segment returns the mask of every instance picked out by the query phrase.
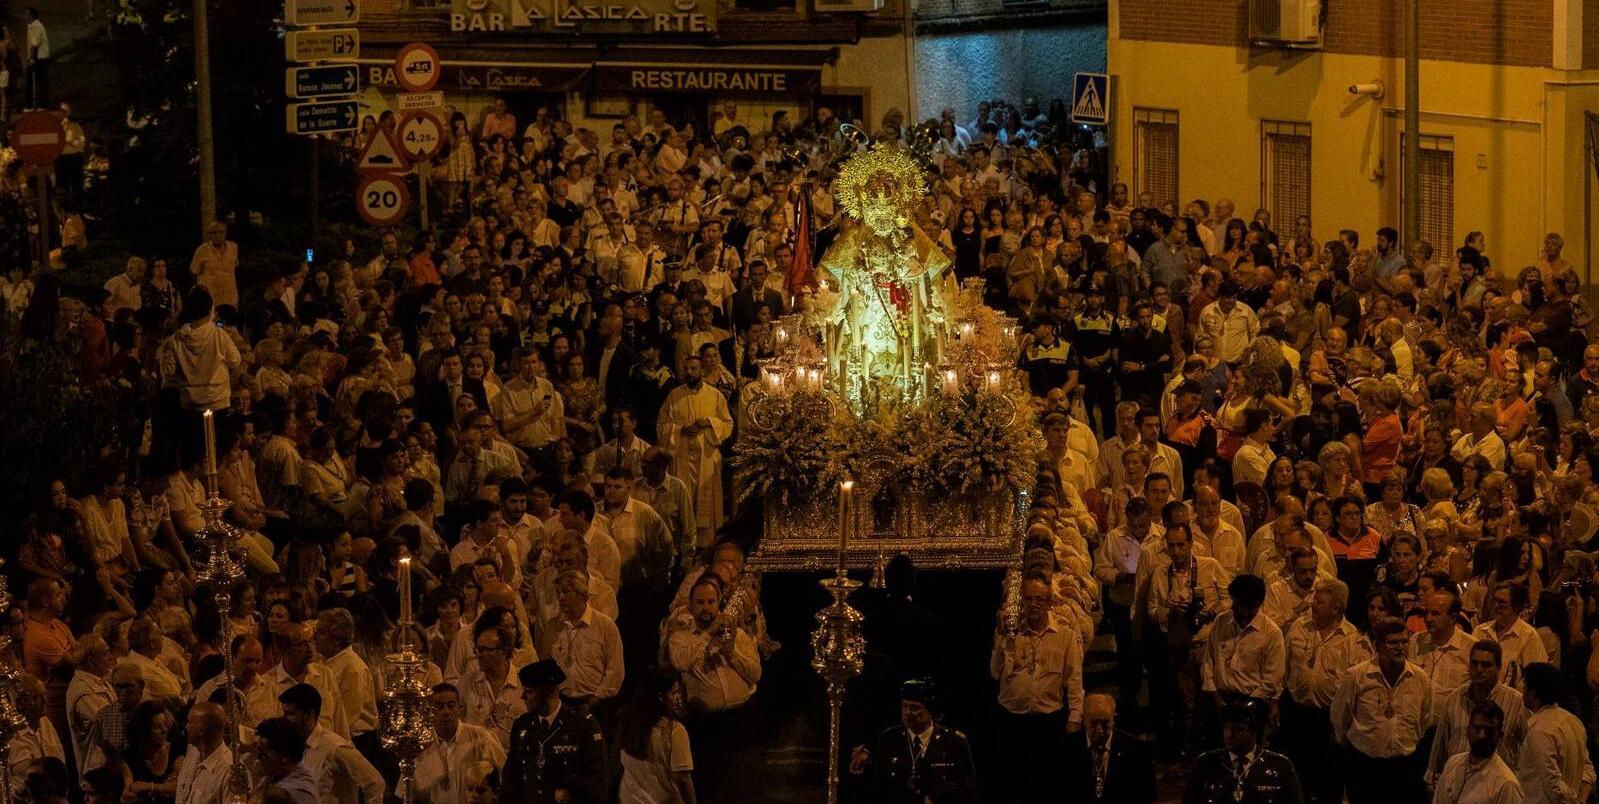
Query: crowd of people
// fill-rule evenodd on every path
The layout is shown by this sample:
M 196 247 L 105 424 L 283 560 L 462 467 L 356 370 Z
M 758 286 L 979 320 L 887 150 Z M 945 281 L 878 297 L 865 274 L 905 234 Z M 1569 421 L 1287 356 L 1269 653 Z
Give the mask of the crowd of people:
M 376 802 L 396 795 L 397 765 L 379 733 L 392 652 L 411 644 L 427 657 L 435 739 L 415 765 L 420 802 L 759 801 L 746 768 L 717 760 L 759 736 L 749 706 L 778 643 L 766 630 L 760 584 L 743 559 L 759 535 L 758 512 L 736 504 L 727 455 L 741 428 L 740 399 L 774 348 L 773 320 L 806 302 L 794 251 L 819 254 L 844 226 L 829 185 L 850 139 L 828 109 L 750 129 L 730 103 L 705 130 L 655 114 L 594 133 L 544 111 L 520 121 L 499 101 L 477 121 L 457 113 L 441 167 L 449 224 L 404 241 L 392 230 L 332 258 L 241 277 L 239 246 L 218 222 L 186 263 L 137 254 L 102 287 L 77 287 L 69 273 L 10 271 L 0 290 L 26 347 L 73 350 L 83 384 L 109 389 L 133 423 L 82 482 L 47 478 L 7 567 L 19 604 L 6 614 L 23 727 L 7 758 L 21 801 L 221 802 L 237 744 L 257 801 Z M 1587 801 L 1594 782 L 1586 724 L 1599 723 L 1599 592 L 1590 547 L 1599 529 L 1592 479 L 1599 419 L 1599 344 L 1558 234 L 1503 272 L 1478 232 L 1455 244 L 1402 243 L 1395 230 L 1314 232 L 1310 219 L 1239 218 L 1230 199 L 1172 204 L 1104 181 L 1094 153 L 1040 145 L 1051 115 L 998 103 L 928 121 L 931 183 L 913 222 L 949 252 L 959 280 L 982 279 L 986 302 L 1024 320 L 1018 375 L 1039 399 L 1043 443 L 1027 526 L 1020 614 L 992 637 L 993 744 L 975 746 L 941 715 L 940 658 L 910 628 L 879 645 L 906 678 L 897 707 L 844 749 L 847 795 L 868 802 L 1154 801 L 1157 760 L 1190 802 Z M 194 552 L 213 482 L 239 535 L 247 580 L 219 598 L 196 577 Z M 896 112 L 869 128 L 879 147 L 900 147 L 910 128 Z M 400 565 L 407 558 L 417 622 L 401 628 Z M 215 473 L 208 471 L 200 416 L 216 411 Z M 1109 650 L 1115 670 L 1096 688 L 1084 657 Z M 883 605 L 912 605 L 897 559 Z M 222 654 L 230 653 L 238 713 L 231 715 Z

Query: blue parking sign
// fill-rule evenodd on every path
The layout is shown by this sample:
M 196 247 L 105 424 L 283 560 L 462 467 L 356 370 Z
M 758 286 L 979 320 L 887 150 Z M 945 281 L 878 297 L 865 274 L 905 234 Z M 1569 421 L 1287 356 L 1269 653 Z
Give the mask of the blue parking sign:
M 1104 125 L 1108 123 L 1109 100 L 1107 75 L 1098 73 L 1084 73 L 1080 72 L 1075 74 L 1071 111 L 1071 119 L 1077 123 L 1093 125 Z

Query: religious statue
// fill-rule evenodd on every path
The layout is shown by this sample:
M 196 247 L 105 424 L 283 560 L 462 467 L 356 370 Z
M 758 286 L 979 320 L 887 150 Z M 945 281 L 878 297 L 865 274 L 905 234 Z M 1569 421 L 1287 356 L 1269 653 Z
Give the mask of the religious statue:
M 926 391 L 929 365 L 937 365 L 946 301 L 953 292 L 949 257 L 911 220 L 926 191 L 926 175 L 922 166 L 907 150 L 881 145 L 852 155 L 842 166 L 835 184 L 835 193 L 848 218 L 845 229 L 821 259 L 820 266 L 834 285 L 821 287 L 814 302 L 827 333 L 828 356 L 834 376 L 842 379 L 846 397 L 860 411 L 887 389 L 907 402 Z

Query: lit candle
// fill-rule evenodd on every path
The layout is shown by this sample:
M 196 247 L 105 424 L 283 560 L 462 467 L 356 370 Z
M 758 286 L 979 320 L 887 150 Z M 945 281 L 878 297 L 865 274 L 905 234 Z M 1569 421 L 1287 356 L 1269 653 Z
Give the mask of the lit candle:
M 996 370 L 990 370 L 987 374 L 987 386 L 989 391 L 995 391 L 999 389 L 1001 385 L 1001 373 Z
M 213 476 L 217 473 L 216 456 L 216 446 L 214 426 L 214 410 L 206 409 L 203 414 L 205 451 L 205 469 L 208 476 Z
M 961 321 L 959 324 L 959 339 L 963 341 L 970 339 L 974 332 L 974 326 L 973 322 L 967 321 Z
M 839 558 L 839 569 L 841 573 L 846 569 L 846 554 L 850 524 L 850 512 L 854 482 L 850 480 L 846 480 L 840 483 L 839 510 L 839 525 L 840 535 Z
M 958 391 L 958 373 L 953 369 L 946 369 L 943 373 L 943 386 L 946 393 L 950 395 L 955 395 Z
M 410 556 L 400 557 L 398 564 L 399 576 L 398 580 L 400 603 L 400 623 L 402 627 L 402 634 L 407 636 L 412 620 L 411 569 L 411 560 Z
M 775 346 L 778 350 L 782 350 L 786 346 L 788 339 L 788 332 L 786 327 L 779 326 L 774 329 L 774 336 Z

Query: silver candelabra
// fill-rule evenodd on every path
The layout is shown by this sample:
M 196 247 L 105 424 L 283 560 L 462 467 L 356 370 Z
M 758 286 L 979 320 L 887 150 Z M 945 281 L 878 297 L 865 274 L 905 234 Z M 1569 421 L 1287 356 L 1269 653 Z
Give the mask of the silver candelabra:
M 403 804 L 411 804 L 415 799 L 415 775 L 417 758 L 435 739 L 427 675 L 427 659 L 416 651 L 411 599 L 411 558 L 405 557 L 399 560 L 399 589 L 401 612 L 399 627 L 399 652 L 387 655 L 386 660 L 393 672 L 385 688 L 380 731 L 382 745 L 396 756 L 400 774 L 398 794 Z
M 240 532 L 224 519 L 232 503 L 221 496 L 218 483 L 214 412 L 207 409 L 203 415 L 205 443 L 205 482 L 207 499 L 200 507 L 205 522 L 196 534 L 192 558 L 198 581 L 211 589 L 222 623 L 228 624 L 234 590 L 247 578 Z M 223 674 L 227 702 L 226 707 L 230 726 L 226 731 L 226 740 L 232 756 L 225 793 L 228 802 L 245 802 L 250 795 L 248 775 L 239 748 L 239 726 L 241 715 L 233 668 L 232 639 L 223 638 L 220 651 L 224 661 Z

